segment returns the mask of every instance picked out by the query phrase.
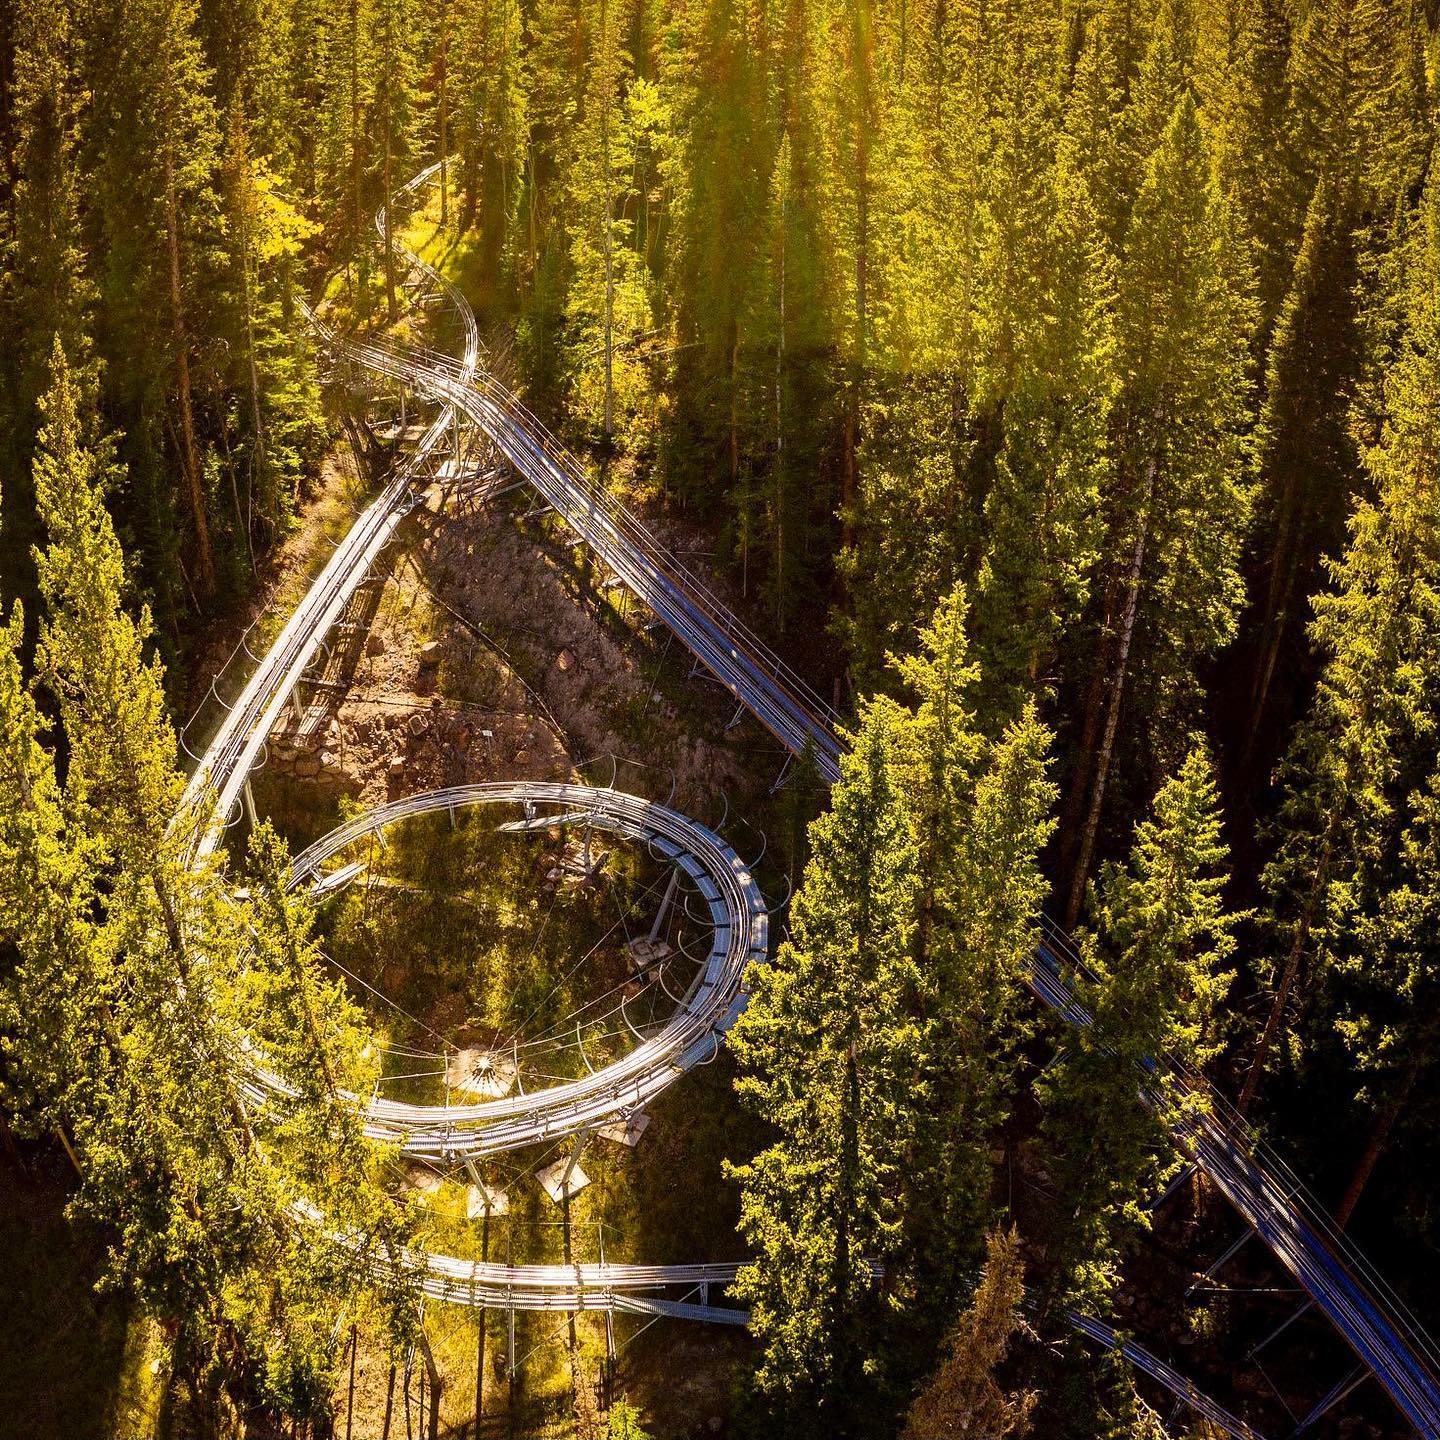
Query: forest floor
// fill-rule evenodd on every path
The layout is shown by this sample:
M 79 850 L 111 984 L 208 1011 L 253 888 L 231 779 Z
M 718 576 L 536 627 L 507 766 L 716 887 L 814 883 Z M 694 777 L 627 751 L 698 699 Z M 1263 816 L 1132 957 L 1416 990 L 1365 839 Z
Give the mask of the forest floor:
M 56 1148 L 0 1158 L 0 1255 L 5 1256 L 5 1303 L 0 1306 L 0 1433 L 32 1440 L 150 1440 L 164 1431 L 167 1369 L 165 1339 L 153 1322 L 131 1314 L 122 1297 L 96 1292 L 104 1261 L 103 1239 L 92 1227 L 66 1218 L 72 1175 L 62 1150 Z

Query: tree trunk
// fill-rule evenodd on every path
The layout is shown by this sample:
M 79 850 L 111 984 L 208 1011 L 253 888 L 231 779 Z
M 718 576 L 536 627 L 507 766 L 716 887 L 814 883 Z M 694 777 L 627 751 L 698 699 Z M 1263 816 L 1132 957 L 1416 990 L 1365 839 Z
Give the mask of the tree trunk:
M 1281 974 L 1276 993 L 1236 1107 L 1239 1114 L 1244 1117 L 1254 1098 L 1272 1046 L 1282 1027 L 1284 1014 L 1310 932 L 1314 917 L 1327 883 L 1333 844 L 1334 822 L 1332 818 L 1312 884 Z
M 239 236 L 247 368 L 253 438 L 247 480 L 246 510 L 244 522 L 247 551 L 253 575 L 256 570 L 252 533 L 253 501 L 254 484 L 257 467 L 265 466 L 265 444 L 254 330 L 254 306 L 250 266 L 250 217 L 251 197 L 248 151 L 242 151 L 238 161 L 243 168 L 238 178 L 240 191 L 237 208 L 239 212 L 240 230 Z M 273 524 L 277 517 L 268 515 L 268 520 Z
M 440 160 L 440 223 L 443 228 L 448 224 L 448 71 L 449 7 L 448 0 L 443 0 L 440 30 L 440 41 L 438 61 L 438 145 Z
M 1398 1091 L 1388 1105 L 1374 1117 L 1366 1145 L 1334 1217 L 1338 1229 L 1343 1230 L 1352 1216 L 1367 1183 L 1418 1078 L 1423 1065 L 1418 1053 L 1406 1070 Z
M 603 430 L 606 449 L 610 449 L 614 425 L 613 358 L 614 277 L 613 272 L 613 205 L 609 129 L 610 108 L 613 100 L 613 82 L 608 72 L 605 78 L 606 90 L 601 111 L 601 152 L 604 228 L 603 245 L 605 283 L 604 336 L 604 401 Z M 606 47 L 604 63 L 609 67 L 611 39 L 608 34 L 608 0 L 601 0 L 601 44 Z
M 381 1440 L 389 1440 L 391 1428 L 393 1409 L 394 1388 L 396 1376 L 396 1367 L 392 1357 L 389 1367 L 384 1417 Z
M 172 335 L 176 353 L 183 469 L 186 477 L 189 506 L 196 537 L 200 597 L 207 600 L 214 596 L 215 574 L 195 433 L 188 350 L 189 346 L 182 301 L 178 201 L 175 191 L 173 160 L 167 155 L 165 163 L 165 201 Z
M 393 230 L 395 218 L 391 208 L 392 189 L 392 148 L 389 123 L 390 102 L 387 97 L 384 149 L 382 166 L 385 213 L 385 273 L 387 312 L 388 322 L 393 325 L 398 317 L 396 297 Z
M 1081 834 L 1079 852 L 1072 878 L 1066 913 L 1066 927 L 1073 927 L 1079 916 L 1104 798 L 1126 680 L 1135 624 L 1148 535 L 1148 521 L 1157 463 L 1153 456 L 1147 466 L 1145 490 L 1127 586 L 1116 655 L 1106 705 L 1104 729 L 1096 759 L 1089 806 Z
M 428 1430 L 428 1440 L 438 1440 L 439 1412 L 439 1405 L 444 1383 L 425 1332 L 422 1326 L 419 1335 L 419 1344 L 424 1361 L 425 1369 L 422 1375 L 422 1398 L 424 1393 L 423 1386 L 424 1378 L 428 1376 L 430 1388 L 430 1406 Z M 421 1419 L 424 1420 L 423 1397 Z
M 1061 823 L 1061 837 L 1059 855 L 1061 874 L 1073 874 L 1084 812 L 1084 803 L 1098 743 L 1105 693 L 1105 676 L 1108 670 L 1117 584 L 1113 577 L 1107 585 L 1106 601 L 1098 635 L 1096 661 L 1090 675 L 1083 707 L 1083 719 L 1074 773 L 1071 778 Z
M 359 27 L 358 0 L 350 0 L 349 15 L 350 148 L 352 245 L 358 250 L 363 232 L 361 205 L 360 103 L 358 61 Z
M 1290 602 L 1300 564 L 1300 544 L 1294 537 L 1300 522 L 1295 515 L 1295 481 L 1291 476 L 1283 493 L 1279 522 L 1270 559 L 1270 584 L 1266 591 L 1266 607 L 1260 622 L 1260 634 L 1266 636 L 1253 684 L 1250 688 L 1250 725 L 1240 766 L 1247 766 L 1260 732 L 1260 718 L 1264 713 L 1284 637 L 1284 623 L 1290 612 Z
M 356 1358 L 358 1346 L 358 1327 L 352 1323 L 351 1348 L 347 1401 L 346 1428 L 346 1440 L 351 1440 L 352 1430 L 356 1374 Z

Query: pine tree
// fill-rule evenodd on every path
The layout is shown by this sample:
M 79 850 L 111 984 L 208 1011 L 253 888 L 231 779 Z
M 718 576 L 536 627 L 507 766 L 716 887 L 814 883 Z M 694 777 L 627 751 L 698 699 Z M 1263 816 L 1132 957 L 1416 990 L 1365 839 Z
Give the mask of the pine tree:
M 1006 719 L 1048 674 L 1061 638 L 1085 607 L 1100 548 L 1100 495 L 1109 488 L 1111 469 L 1108 423 L 1117 390 L 1113 330 L 1114 270 L 1083 180 L 1066 144 L 1040 184 L 1030 224 L 1035 228 L 1033 255 L 1003 307 L 1011 314 L 1013 363 L 1004 404 L 1004 436 L 985 503 L 986 552 L 978 581 L 976 619 L 991 714 Z M 981 334 L 994 327 L 980 320 Z
M 22 672 L 23 612 L 18 601 L 0 633 L 0 878 L 0 941 L 22 959 L 5 973 L 0 988 L 0 1089 L 8 1115 L 30 1130 L 58 1129 L 68 1123 L 71 1098 L 88 1078 L 83 1056 L 90 1037 L 97 944 L 90 913 L 95 898 L 91 858 L 67 830 L 64 800 L 52 756 L 43 743 L 47 727 Z
M 260 900 L 246 909 L 227 897 L 222 873 L 190 863 L 195 816 L 174 817 L 182 789 L 158 661 L 148 660 L 149 618 L 126 613 L 124 560 L 102 496 L 115 473 L 106 443 L 89 449 L 79 389 L 57 344 L 36 465 L 36 491 L 49 543 L 36 560 L 47 613 L 40 626 L 39 670 L 60 714 L 68 755 L 59 831 L 33 719 L 16 693 L 14 655 L 0 670 L 0 702 L 19 719 L 7 759 L 26 773 L 31 799 L 19 816 L 7 805 L 0 827 L 42 889 L 29 903 L 15 988 L 21 1050 L 39 1123 L 68 1125 L 82 1179 L 74 1209 L 110 1228 L 112 1278 L 173 1325 L 195 1433 L 209 1432 L 227 1376 L 254 1386 L 264 1401 L 309 1416 L 324 1411 L 339 1347 L 337 1313 L 364 1303 L 369 1287 L 365 1257 L 343 1241 L 297 1225 L 297 1204 L 332 1212 L 337 1227 L 397 1244 L 401 1220 L 373 1186 L 377 1171 L 341 1092 L 366 1093 L 373 1077 L 352 1005 L 319 975 L 303 912 L 292 908 L 279 881 L 282 858 L 264 835 L 259 842 Z M 242 1106 L 240 1084 L 255 1053 L 265 1054 L 291 1091 L 291 1104 L 256 1116 Z
M 416 127 L 415 16 L 410 0 L 373 0 L 373 84 L 367 128 L 372 144 L 377 146 L 378 194 L 386 204 L 410 171 Z M 386 226 L 384 237 L 384 273 L 388 322 L 394 324 L 398 317 L 394 231 L 401 217 L 395 215 Z
M 469 229 L 479 221 L 482 254 L 490 268 L 498 268 L 522 200 L 528 143 L 524 65 L 521 47 L 521 18 L 514 0 L 458 0 L 447 12 L 453 36 L 450 46 L 454 76 L 454 143 L 459 155 L 460 229 Z M 533 268 L 534 256 L 528 255 L 526 269 Z
M 1081 953 L 1090 974 L 1073 980 L 1076 997 L 1094 1019 L 1057 1037 L 1063 1050 L 1039 1083 L 1045 1167 L 1059 1198 L 1046 1255 L 1054 1267 L 1047 1297 L 1092 1313 L 1108 1308 L 1126 1247 L 1149 1223 L 1148 1198 L 1180 1164 L 1170 1133 L 1205 1108 L 1204 1093 L 1192 1089 L 1187 1076 L 1216 1055 L 1215 1012 L 1229 985 L 1235 917 L 1225 911 L 1222 897 L 1227 859 L 1212 768 L 1204 747 L 1197 747 L 1156 795 L 1152 815 L 1138 824 L 1129 863 L 1105 866 L 1094 892 L 1092 929 L 1081 936 Z
M 1440 483 L 1433 417 L 1440 398 L 1440 345 L 1433 299 L 1440 276 L 1440 235 L 1434 215 L 1438 185 L 1433 179 L 1405 239 L 1397 300 L 1404 328 L 1384 384 L 1384 431 L 1364 460 L 1378 498 L 1356 503 L 1345 556 L 1329 565 L 1332 591 L 1315 597 L 1310 637 L 1323 666 L 1311 708 L 1292 741 L 1281 771 L 1282 794 L 1272 858 L 1263 875 L 1275 945 L 1272 1002 L 1241 1097 L 1242 1109 L 1252 1101 L 1274 1047 L 1288 1032 L 1295 989 L 1302 976 L 1319 977 L 1343 940 L 1366 876 L 1382 877 L 1396 861 L 1406 797 L 1421 787 L 1432 765 L 1437 698 L 1433 679 L 1440 670 L 1440 540 L 1435 499 Z
M 14 360 L 0 383 L 0 404 L 7 419 L 0 455 L 6 482 L 0 543 L 0 594 L 13 598 L 32 589 L 29 548 L 34 538 L 34 499 L 30 484 L 31 442 L 39 421 L 36 403 L 46 387 L 50 347 L 56 334 L 82 365 L 85 361 L 88 313 L 96 296 L 82 261 L 76 145 L 82 98 L 73 58 L 75 39 L 68 6 L 52 0 L 27 0 L 15 6 L 13 77 L 10 100 L 16 176 L 5 242 L 0 244 L 9 282 L 0 293 L 5 333 L 12 338 Z
M 1224 203 L 1210 175 L 1194 101 L 1188 93 L 1180 100 L 1146 169 L 1122 258 L 1117 330 L 1118 364 L 1125 379 L 1113 421 L 1119 482 L 1110 497 L 1106 553 L 1111 560 L 1099 611 L 1099 656 L 1082 712 L 1082 729 L 1066 824 L 1066 856 L 1072 876 L 1067 918 L 1073 924 L 1091 866 L 1126 693 L 1134 671 L 1143 678 L 1149 715 L 1156 718 L 1182 713 L 1195 688 L 1194 667 L 1233 636 L 1243 591 L 1239 567 L 1250 503 L 1248 339 L 1254 325 L 1248 276 Z
M 1440 913 L 1440 771 L 1432 771 L 1422 788 L 1409 798 L 1395 856 L 1375 883 L 1368 884 L 1348 942 L 1336 957 L 1334 1023 L 1361 1081 L 1355 1099 L 1369 1118 L 1365 1143 L 1334 1216 L 1342 1229 L 1348 1222 L 1398 1122 L 1417 1093 L 1425 1091 L 1440 1057 L 1440 1034 L 1435 1019 L 1440 998 L 1440 955 L 1435 940 Z
M 218 578 L 196 360 L 197 341 L 206 331 L 207 272 L 215 255 L 219 228 L 215 168 L 219 145 L 219 122 L 209 88 L 212 79 L 197 38 L 195 0 L 113 0 L 88 12 L 85 76 L 93 95 L 89 156 L 103 258 L 99 290 L 107 321 L 100 334 L 114 408 L 123 421 L 125 457 L 137 492 L 127 519 L 144 538 L 152 569 L 147 578 L 168 620 L 176 612 L 185 578 L 202 605 L 214 598 Z M 179 475 L 180 502 L 188 524 L 187 546 L 179 547 L 171 475 Z
M 608 454 L 616 439 L 618 403 L 628 430 L 642 406 L 645 383 L 644 367 L 618 349 L 622 341 L 650 329 L 649 300 L 631 240 L 634 228 L 625 213 L 633 208 L 634 136 L 625 91 L 634 66 L 625 42 L 630 18 L 626 0 L 596 0 L 586 11 L 589 46 L 587 81 L 570 139 L 574 149 L 568 160 L 567 210 L 570 233 L 570 278 L 565 310 L 572 330 L 575 408 L 598 425 L 600 443 Z
M 908 1162 L 906 1241 L 927 1318 L 948 1322 L 956 1310 L 958 1278 L 974 1265 L 991 1215 L 992 1149 L 1013 1104 L 1021 1046 L 1028 1035 L 1023 983 L 1032 959 L 1039 908 L 1048 889 L 1037 860 L 1051 830 L 1050 810 L 1056 794 L 1045 773 L 1050 736 L 1030 708 L 992 742 L 978 726 L 973 709 L 978 673 L 966 656 L 964 591 L 956 589 L 922 633 L 919 653 L 897 663 L 900 673 L 919 701 L 905 741 L 903 779 L 915 817 L 919 850 L 915 954 L 921 981 L 922 1045 L 917 1077 L 927 1099 L 916 1115 L 914 1151 Z
M 1220 183 L 1248 239 L 1255 269 L 1259 335 L 1270 335 L 1289 286 L 1304 202 L 1301 157 L 1294 152 L 1287 120 L 1287 66 L 1291 45 L 1289 20 L 1281 0 L 1234 0 L 1198 7 L 1196 85 Z
M 972 1301 L 947 1340 L 940 1366 L 908 1411 L 904 1434 L 908 1440 L 943 1440 L 947 1437 L 983 1436 L 990 1440 L 1020 1440 L 1031 1432 L 1031 1413 L 1037 1397 L 1029 1392 L 1006 1393 L 994 1372 L 1004 1363 L 1016 1333 L 1025 1335 L 1027 1328 L 1020 1312 L 1023 1301 L 1023 1268 L 1018 1231 L 994 1230 L 987 1238 L 987 1260 Z
M 916 879 L 913 825 L 894 771 L 902 715 L 883 700 L 867 710 L 827 812 L 811 826 L 812 856 L 792 908 L 791 935 L 773 961 L 750 974 L 751 1000 L 729 1038 L 744 1072 L 736 1085 L 742 1101 L 773 1125 L 775 1137 L 752 1161 L 731 1167 L 741 1186 L 741 1232 L 757 1257 L 740 1271 L 736 1289 L 752 1310 L 752 1328 L 763 1350 L 756 1381 L 795 1426 L 853 1428 L 846 1417 L 863 1399 L 862 1317 L 879 1318 L 868 1265 L 891 1254 L 898 1240 L 900 1169 L 915 1105 L 915 1065 L 919 1032 L 912 1017 L 917 978 L 911 946 Z

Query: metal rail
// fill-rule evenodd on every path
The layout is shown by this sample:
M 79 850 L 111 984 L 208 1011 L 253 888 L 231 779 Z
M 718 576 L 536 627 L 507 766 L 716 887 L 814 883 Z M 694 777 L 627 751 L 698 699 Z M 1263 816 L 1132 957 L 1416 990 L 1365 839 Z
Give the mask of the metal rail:
M 366 1135 L 393 1144 L 407 1155 L 450 1162 L 505 1152 L 594 1128 L 646 1105 L 689 1069 L 712 1058 L 745 1004 L 744 978 L 750 963 L 763 963 L 768 953 L 768 917 L 763 895 L 745 863 L 734 850 L 705 826 L 659 804 L 621 792 L 582 785 L 545 782 L 494 782 L 461 786 L 406 797 L 357 816 L 295 857 L 291 885 L 302 885 L 319 878 L 323 864 L 361 838 L 403 818 L 479 805 L 521 804 L 554 808 L 557 820 L 577 821 L 647 845 L 653 855 L 678 868 L 706 905 L 712 941 L 695 983 L 660 1030 L 616 1061 L 579 1079 L 510 1097 L 471 1104 L 422 1105 L 374 1098 L 364 1105 Z M 257 1067 L 257 1082 L 273 1090 L 285 1088 L 277 1078 Z
M 457 291 L 412 253 L 397 245 L 407 263 L 437 287 L 463 319 L 466 351 L 459 361 L 422 350 L 344 337 L 312 315 L 317 331 L 336 355 L 406 384 L 442 406 L 418 447 L 356 524 L 286 625 L 207 750 L 186 792 L 186 811 L 202 817 L 193 851 L 198 862 L 213 849 L 279 709 L 404 512 L 413 480 L 459 414 L 476 424 L 555 512 L 792 754 L 810 753 L 823 779 L 838 780 L 845 741 L 834 713 L 628 510 L 587 476 L 584 468 L 511 393 L 478 368 L 478 336 L 473 314 Z M 1440 1438 L 1440 1365 L 1431 1339 L 1277 1158 L 1257 1143 L 1220 1102 L 1214 1113 L 1176 1138 L 1300 1282 L 1421 1434 Z M 597 1302 L 647 1313 L 720 1312 L 632 1295 L 615 1267 L 570 1286 L 539 1283 L 527 1267 L 477 1276 L 469 1262 L 431 1256 L 425 1261 L 424 1286 L 439 1298 L 459 1299 L 468 1285 L 501 1286 L 485 1304 L 581 1309 Z M 1029 981 L 1037 996 L 1076 1024 L 1088 1021 L 1067 983 L 1079 960 L 1064 935 L 1048 927 Z M 366 1122 L 398 1128 L 406 1145 L 443 1148 L 453 1137 L 402 1114 Z M 673 1267 L 637 1267 L 654 1277 L 653 1289 L 689 1283 Z M 405 188 L 411 194 L 439 167 L 431 167 Z M 383 237 L 388 221 L 383 211 L 377 222 Z

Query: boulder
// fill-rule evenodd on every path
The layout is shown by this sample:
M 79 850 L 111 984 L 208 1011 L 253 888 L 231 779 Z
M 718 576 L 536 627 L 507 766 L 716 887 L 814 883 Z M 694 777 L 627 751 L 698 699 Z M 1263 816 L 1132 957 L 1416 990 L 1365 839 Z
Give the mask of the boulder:
M 387 649 L 386 640 L 378 633 L 372 631 L 367 636 L 365 644 L 365 653 L 369 656 L 374 657 L 382 655 Z
M 423 669 L 438 666 L 442 657 L 443 645 L 440 640 L 432 640 L 421 646 L 419 652 L 419 661 Z

